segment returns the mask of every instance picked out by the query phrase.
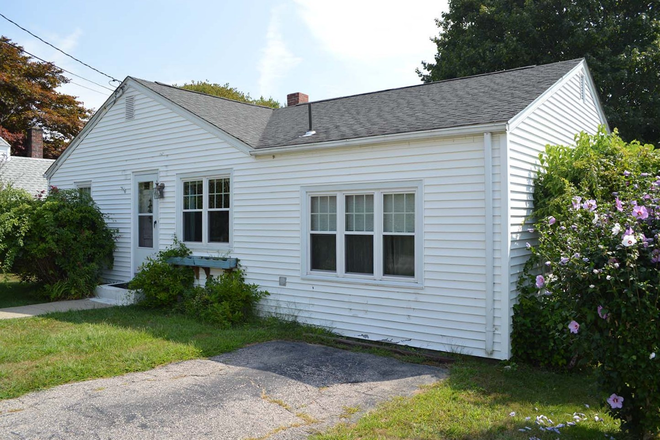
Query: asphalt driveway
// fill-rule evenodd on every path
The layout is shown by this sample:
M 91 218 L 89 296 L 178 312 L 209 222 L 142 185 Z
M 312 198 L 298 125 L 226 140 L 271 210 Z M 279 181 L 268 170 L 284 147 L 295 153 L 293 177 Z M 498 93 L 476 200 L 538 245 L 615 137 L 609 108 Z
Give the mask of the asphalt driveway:
M 234 352 L 208 359 L 180 362 L 145 372 L 60 386 L 43 392 L 32 393 L 16 399 L 0 401 L 0 439 L 247 439 L 303 439 L 336 423 L 357 417 L 380 402 L 395 396 L 413 395 L 422 385 L 431 384 L 446 377 L 446 370 L 428 366 L 403 363 L 394 359 L 297 342 L 276 341 L 250 346 Z

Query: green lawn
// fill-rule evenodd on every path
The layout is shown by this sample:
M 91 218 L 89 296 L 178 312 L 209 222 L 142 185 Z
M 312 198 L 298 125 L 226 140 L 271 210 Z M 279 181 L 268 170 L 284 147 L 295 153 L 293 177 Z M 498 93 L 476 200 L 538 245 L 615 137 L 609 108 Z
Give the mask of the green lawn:
M 0 320 L 0 399 L 16 397 L 29 392 L 71 382 L 119 375 L 130 372 L 144 371 L 166 363 L 216 355 L 254 343 L 277 339 L 314 339 L 305 335 L 317 330 L 275 320 L 263 320 L 247 325 L 230 329 L 222 329 L 214 325 L 200 323 L 188 317 L 130 306 L 51 314 L 33 318 Z
M 451 369 L 451 374 L 447 380 L 430 387 L 412 398 L 400 398 L 383 405 L 354 424 L 342 424 L 321 435 L 312 437 L 317 440 L 345 439 L 452 439 L 468 440 L 523 439 L 594 439 L 625 438 L 618 433 L 618 423 L 608 416 L 599 399 L 593 378 L 585 374 L 558 374 L 523 366 L 505 369 L 503 365 L 474 359 L 460 359 Z M 560 427 L 560 434 L 540 430 L 536 422 L 538 416 L 546 416 L 553 424 L 543 418 L 545 426 L 578 422 L 573 426 Z
M 20 283 L 16 277 L 9 275 L 6 277 L 0 273 L 0 308 L 14 307 L 27 305 L 47 302 L 47 299 L 40 295 L 36 289 L 34 284 L 26 283 Z
M 328 335 L 321 331 L 295 324 L 270 319 L 231 329 L 222 329 L 213 325 L 200 323 L 188 317 L 130 306 L 53 314 L 39 317 L 0 321 L 0 399 L 16 397 L 26 393 L 66 383 L 147 370 L 168 363 L 220 354 L 254 343 L 277 339 L 293 339 L 320 342 L 326 340 L 309 334 Z M 461 357 L 452 368 L 448 379 L 424 390 L 414 397 L 397 399 L 386 404 L 353 424 L 341 425 L 321 435 L 316 439 L 529 439 L 535 436 L 540 439 L 592 439 L 623 438 L 617 434 L 617 424 L 606 415 L 596 391 L 593 378 L 584 374 L 558 374 L 523 366 L 507 369 L 501 364 Z M 541 432 L 535 422 L 537 416 L 546 416 L 556 424 L 572 421 L 575 412 L 585 415 L 575 426 L 561 428 L 561 436 L 553 433 Z M 522 432 L 527 426 L 533 429 Z

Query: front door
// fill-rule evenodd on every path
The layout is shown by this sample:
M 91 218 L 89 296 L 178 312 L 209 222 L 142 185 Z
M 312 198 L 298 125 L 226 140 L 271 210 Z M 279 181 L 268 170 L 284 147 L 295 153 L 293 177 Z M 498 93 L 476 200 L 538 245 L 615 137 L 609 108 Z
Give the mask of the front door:
M 154 196 L 154 190 L 158 177 L 157 173 L 135 174 L 133 180 L 133 233 L 133 273 L 136 273 L 141 265 L 147 257 L 156 253 L 158 249 L 158 200 Z

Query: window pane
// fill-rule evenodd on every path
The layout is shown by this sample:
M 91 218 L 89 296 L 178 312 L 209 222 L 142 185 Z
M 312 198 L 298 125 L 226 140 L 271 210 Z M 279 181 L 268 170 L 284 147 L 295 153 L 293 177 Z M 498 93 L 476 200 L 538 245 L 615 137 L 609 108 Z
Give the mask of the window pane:
M 314 231 L 318 231 L 319 229 L 319 215 L 317 214 L 311 214 L 311 230 Z
M 391 194 L 385 194 L 383 199 L 384 201 L 383 208 L 384 212 L 393 212 L 393 195 Z
M 311 200 L 311 212 L 314 213 L 318 213 L 319 211 L 319 197 L 312 197 Z
M 355 231 L 354 220 L 354 214 L 346 214 L 346 225 L 345 227 L 346 231 Z
M 414 214 L 406 214 L 405 223 L 405 228 L 404 232 L 410 233 L 414 233 L 415 231 L 415 218 Z
M 153 213 L 153 182 L 139 182 L 138 187 L 138 213 Z
M 333 234 L 310 234 L 311 242 L 311 270 L 317 270 L 336 271 L 336 236 Z
M 389 214 L 385 213 L 384 216 L 384 225 L 383 223 L 384 232 L 393 232 L 393 214 Z
M 405 196 L 404 194 L 394 194 L 393 197 L 394 202 L 393 203 L 393 211 L 396 212 L 404 212 L 405 210 L 405 204 L 404 200 Z
M 404 227 L 405 215 L 396 213 L 394 214 L 393 215 L 393 227 L 392 232 L 404 232 Z
M 366 214 L 365 221 L 365 231 L 373 231 L 374 229 L 374 214 L 372 213 L 368 213 L 370 214 Z
M 415 275 L 414 236 L 394 236 L 388 235 L 383 237 L 383 265 L 385 275 L 389 275 L 414 277 Z
M 149 215 L 139 216 L 138 227 L 138 246 L 146 248 L 153 248 L 153 216 Z
M 410 193 L 405 195 L 405 211 L 408 213 L 415 212 L 415 195 L 414 193 Z
M 345 254 L 346 266 L 345 270 L 348 273 L 373 274 L 373 236 L 369 235 L 345 235 Z
M 354 213 L 355 211 L 355 196 L 349 195 L 350 196 L 346 196 L 346 198 L 345 205 L 346 205 L 345 209 L 347 213 Z
M 358 231 L 365 231 L 364 224 L 364 214 L 356 214 L 355 217 L 355 230 Z
M 209 242 L 229 243 L 229 211 L 212 211 L 208 213 L 209 227 L 208 231 L 209 235 Z
M 329 217 L 328 214 L 320 214 L 319 219 L 320 220 L 319 225 L 319 231 L 329 231 L 329 226 L 328 221 Z
M 202 212 L 198 211 L 194 212 L 183 212 L 183 226 L 184 242 L 202 242 Z

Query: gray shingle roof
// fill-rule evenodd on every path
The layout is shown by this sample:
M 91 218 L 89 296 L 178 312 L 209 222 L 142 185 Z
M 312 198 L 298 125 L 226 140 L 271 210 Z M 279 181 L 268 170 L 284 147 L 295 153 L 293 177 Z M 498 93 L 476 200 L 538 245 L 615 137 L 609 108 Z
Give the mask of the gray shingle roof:
M 309 106 L 305 104 L 273 110 L 268 108 L 241 103 L 142 80 L 136 81 L 246 143 L 256 149 L 290 146 L 384 135 L 449 128 L 508 121 L 522 111 L 538 97 L 583 60 L 579 59 L 538 66 L 534 66 L 419 85 L 320 101 L 311 103 L 314 136 L 299 137 L 308 130 Z
M 48 182 L 44 175 L 45 172 L 55 160 L 49 159 L 33 158 L 12 156 L 10 160 L 5 162 L 0 163 L 0 180 L 4 183 L 8 183 L 15 187 L 24 189 L 34 196 L 43 190 L 47 190 L 48 186 Z
M 254 147 L 258 142 L 273 111 L 271 108 L 248 104 L 162 84 L 133 78 L 137 82 L 176 104 L 247 144 Z

